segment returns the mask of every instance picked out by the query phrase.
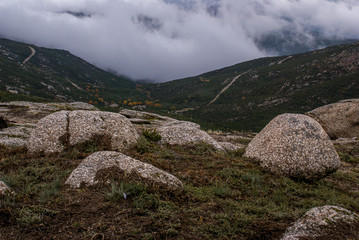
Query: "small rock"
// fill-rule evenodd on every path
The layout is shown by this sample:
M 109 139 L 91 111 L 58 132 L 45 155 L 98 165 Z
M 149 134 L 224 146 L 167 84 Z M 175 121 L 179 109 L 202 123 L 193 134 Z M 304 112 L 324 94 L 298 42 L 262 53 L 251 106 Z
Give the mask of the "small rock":
M 284 235 L 280 240 L 290 240 L 313 239 L 344 239 L 342 240 L 358 239 L 359 233 L 359 215 L 341 207 L 327 205 L 325 206 L 313 208 L 307 212 L 304 216 L 299 219 L 291 226 L 287 229 Z
M 340 164 L 340 159 L 329 137 L 319 123 L 313 119 L 305 115 L 297 114 L 281 114 L 274 119 L 249 143 L 244 156 L 254 159 L 260 163 L 261 167 L 271 172 L 290 177 L 305 179 L 309 180 L 325 176 L 330 173 L 337 170 Z
M 217 150 L 222 151 L 226 151 L 223 147 L 209 135 L 205 132 L 201 130 L 199 125 L 195 123 L 183 121 L 175 121 L 169 123 L 162 126 L 157 129 L 158 133 L 162 136 L 160 143 L 164 144 L 177 145 L 184 145 L 193 143 L 197 143 L 204 142 L 212 146 Z
M 332 139 L 341 138 L 348 138 L 359 137 L 359 99 L 351 99 L 347 100 L 343 100 L 336 103 L 327 105 L 313 110 L 305 114 L 314 118 L 321 124 L 328 134 Z
M 94 153 L 85 159 L 81 163 L 71 174 L 64 184 L 69 184 L 71 188 L 79 188 L 82 184 L 89 186 L 97 184 L 96 176 L 98 171 L 115 167 L 124 172 L 126 176 L 134 174 L 147 184 L 155 186 L 159 186 L 170 191 L 181 191 L 183 187 L 182 182 L 174 176 L 151 165 L 146 163 L 144 163 L 118 152 L 108 151 L 103 151 Z
M 0 181 L 0 195 L 4 195 L 8 193 L 11 193 L 11 191 L 9 187 L 2 181 Z

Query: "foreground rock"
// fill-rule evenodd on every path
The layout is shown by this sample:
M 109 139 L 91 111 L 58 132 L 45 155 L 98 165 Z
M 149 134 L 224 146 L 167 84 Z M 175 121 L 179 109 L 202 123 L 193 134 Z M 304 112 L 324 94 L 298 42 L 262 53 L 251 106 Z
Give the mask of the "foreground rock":
M 328 136 L 320 124 L 313 119 L 307 116 L 298 114 L 283 114 L 274 119 L 249 143 L 244 156 L 254 159 L 259 162 L 262 167 L 267 170 L 274 173 L 291 177 L 304 179 L 308 180 L 325 176 L 339 168 L 340 162 L 339 157 L 335 149 Z
M 209 135 L 205 132 L 201 130 L 199 125 L 195 123 L 183 121 L 175 121 L 166 124 L 162 126 L 157 129 L 162 138 L 160 142 L 163 143 L 173 145 L 185 145 L 193 143 L 199 143 L 203 142 L 208 144 L 212 146 L 217 150 L 222 151 L 226 150 L 216 141 Z
M 145 183 L 154 187 L 160 187 L 172 191 L 178 191 L 182 190 L 182 182 L 174 176 L 155 167 L 149 164 L 144 163 L 120 153 L 109 151 L 105 151 L 101 152 L 97 152 L 84 159 L 82 163 L 71 173 L 70 177 L 66 180 L 66 184 L 73 188 L 79 188 L 83 184 L 87 186 L 95 185 L 99 182 L 96 178 L 99 171 L 112 168 L 116 168 L 122 172 L 123 172 L 123 177 L 131 177 L 135 176 Z
M 135 144 L 139 136 L 133 126 L 125 117 L 120 114 L 97 111 L 62 111 L 54 113 L 40 120 L 31 134 L 27 146 L 29 151 L 33 153 L 38 152 L 49 153 L 62 152 L 66 147 L 93 140 L 98 141 L 105 141 L 112 150 L 121 150 L 134 144 Z
M 332 139 L 343 138 L 348 138 L 359 137 L 359 99 L 351 99 L 349 100 L 344 100 L 337 103 L 332 104 L 317 108 L 307 113 L 310 116 L 317 120 L 321 124 L 328 134 Z
M 287 229 L 284 235 L 280 240 L 290 240 L 313 239 L 341 239 L 345 240 L 354 239 L 358 239 L 359 233 L 359 215 L 340 207 L 326 205 L 328 206 L 317 207 L 310 210 L 301 218 L 295 222 L 292 226 Z

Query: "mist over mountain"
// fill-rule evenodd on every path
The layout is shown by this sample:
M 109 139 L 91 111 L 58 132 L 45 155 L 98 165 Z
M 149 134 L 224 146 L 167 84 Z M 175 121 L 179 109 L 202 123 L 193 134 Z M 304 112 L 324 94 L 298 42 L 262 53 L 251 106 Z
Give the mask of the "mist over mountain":
M 359 19 L 359 2 L 350 0 L 329 1 L 325 0 L 273 1 L 256 0 L 252 1 L 220 0 L 154 0 L 112 1 L 108 0 L 98 1 L 91 0 L 71 1 L 67 0 L 63 1 L 56 0 L 42 1 L 30 0 L 25 2 L 20 0 L 3 0 L 0 4 L 0 36 L 31 43 L 45 47 L 65 49 L 103 69 L 110 69 L 134 79 L 149 79 L 159 82 L 195 75 L 212 70 L 259 57 L 296 53 L 324 47 L 333 44 L 347 42 L 353 39 L 359 39 L 359 30 L 357 26 Z

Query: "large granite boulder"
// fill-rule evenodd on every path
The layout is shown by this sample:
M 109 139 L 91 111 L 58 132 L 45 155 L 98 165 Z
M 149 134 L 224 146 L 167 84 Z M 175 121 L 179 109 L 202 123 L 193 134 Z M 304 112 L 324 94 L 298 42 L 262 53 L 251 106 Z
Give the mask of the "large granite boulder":
M 349 100 L 343 100 L 336 103 L 327 105 L 313 110 L 307 113 L 306 114 L 314 118 L 321 124 L 328 134 L 332 139 L 341 138 L 348 138 L 359 137 L 359 99 L 351 99 Z
M 92 140 L 104 138 L 109 140 L 110 149 L 115 150 L 121 150 L 134 144 L 135 144 L 139 136 L 133 126 L 125 117 L 120 114 L 107 112 L 95 111 L 64 111 L 56 112 L 42 119 L 37 123 L 36 127 L 32 132 L 29 138 L 27 146 L 29 151 L 33 153 L 36 152 L 53 153 L 63 151 L 66 147 Z
M 340 207 L 327 205 L 325 206 L 313 208 L 307 212 L 304 216 L 299 219 L 291 226 L 287 229 L 284 235 L 280 240 L 322 239 L 340 239 L 345 240 L 358 239 L 359 233 L 359 215 L 349 211 L 349 210 Z
M 124 178 L 134 176 L 148 185 L 155 187 L 159 187 L 171 191 L 181 191 L 183 187 L 182 182 L 174 176 L 151 165 L 137 160 L 118 152 L 108 151 L 103 151 L 94 153 L 85 159 L 83 161 L 71 174 L 64 184 L 69 184 L 71 188 L 79 188 L 82 184 L 86 186 L 98 184 L 97 175 L 100 171 L 112 168 L 116 168 L 122 172 Z
M 340 162 L 339 157 L 329 137 L 319 123 L 313 119 L 305 115 L 297 114 L 281 114 L 274 119 L 249 143 L 244 156 L 255 160 L 259 162 L 260 166 L 269 171 L 274 173 L 291 177 L 305 179 L 309 180 L 325 176 L 339 168 Z
M 157 129 L 158 133 L 162 136 L 160 143 L 163 143 L 173 145 L 184 145 L 196 143 L 204 142 L 212 146 L 217 150 L 222 151 L 226 150 L 215 140 L 211 136 L 205 132 L 201 130 L 199 125 L 195 123 L 183 121 L 174 121 L 166 124 L 162 126 Z
M 60 111 L 52 114 L 41 119 L 37 124 L 35 129 L 31 133 L 27 145 L 28 151 L 33 153 L 38 152 L 51 153 L 60 152 L 64 150 L 66 146 L 65 140 L 68 132 L 69 118 L 69 111 Z

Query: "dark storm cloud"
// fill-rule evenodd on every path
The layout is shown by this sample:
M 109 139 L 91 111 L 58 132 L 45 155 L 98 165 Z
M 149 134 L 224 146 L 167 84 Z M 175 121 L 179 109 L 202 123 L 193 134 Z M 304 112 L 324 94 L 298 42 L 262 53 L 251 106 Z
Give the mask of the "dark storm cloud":
M 352 0 L 331 1 L 325 0 L 258 0 L 184 1 L 179 5 L 173 0 L 116 0 L 0 0 L 0 33 L 10 38 L 21 40 L 44 46 L 66 49 L 94 64 L 105 69 L 113 69 L 120 73 L 138 79 L 143 78 L 164 81 L 196 74 L 258 57 L 267 55 L 256 47 L 255 40 L 267 34 L 288 29 L 299 34 L 301 41 L 311 41 L 313 30 L 330 37 L 359 37 L 359 2 Z

